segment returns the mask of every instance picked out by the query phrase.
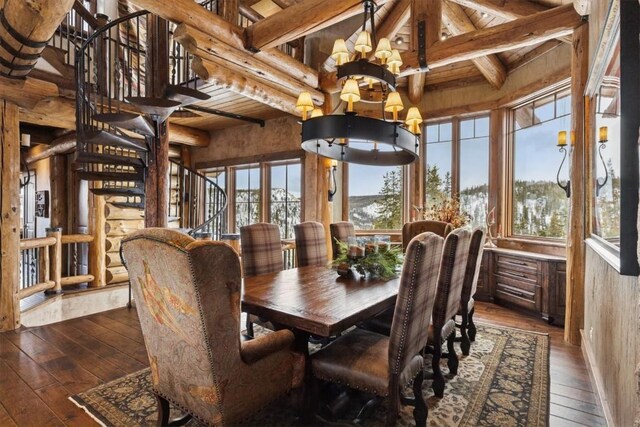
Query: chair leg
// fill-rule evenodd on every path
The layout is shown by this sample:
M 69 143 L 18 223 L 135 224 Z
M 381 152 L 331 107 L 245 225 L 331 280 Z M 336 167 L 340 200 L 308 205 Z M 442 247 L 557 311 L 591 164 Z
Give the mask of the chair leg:
M 475 310 L 475 306 L 469 313 L 468 318 L 468 335 L 471 342 L 475 342 L 476 334 L 476 327 L 473 318 Z
M 468 326 L 468 313 L 466 307 L 463 307 L 462 312 L 462 322 L 460 327 L 461 335 L 461 348 L 463 355 L 468 356 L 470 352 L 470 347 L 471 343 L 467 332 Z
M 448 360 L 447 364 L 449 369 L 449 373 L 453 375 L 457 375 L 459 361 L 458 363 L 458 357 L 455 351 L 454 343 L 456 335 L 455 328 L 447 339 Z
M 249 316 L 251 315 L 247 314 L 246 325 L 246 333 L 250 338 L 254 338 L 254 334 L 253 323 L 250 319 Z
M 391 380 L 391 387 L 389 397 L 389 406 L 387 414 L 386 423 L 386 427 L 392 427 L 396 426 L 398 415 L 399 417 L 400 403 L 400 395 L 399 388 L 395 382 Z
M 424 377 L 424 371 L 421 369 L 414 380 L 413 385 L 413 390 L 415 402 L 415 407 L 413 413 L 415 422 L 417 427 L 425 427 L 428 416 L 428 406 L 424 398 L 422 390 L 422 385 Z
M 437 397 L 442 398 L 444 394 L 445 382 L 440 366 L 440 361 L 442 353 L 442 341 L 439 332 L 434 337 L 435 342 L 433 348 L 432 368 L 433 372 L 433 382 L 432 386 L 434 393 Z
M 165 399 L 157 394 L 155 394 L 156 400 L 158 405 L 157 422 L 157 427 L 169 426 L 170 407 L 169 402 Z

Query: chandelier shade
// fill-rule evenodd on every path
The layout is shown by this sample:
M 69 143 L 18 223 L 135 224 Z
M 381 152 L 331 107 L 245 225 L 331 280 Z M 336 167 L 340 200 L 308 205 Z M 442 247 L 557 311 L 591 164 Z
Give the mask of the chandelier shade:
M 418 159 L 416 138 L 414 134 L 397 123 L 361 116 L 354 113 L 348 113 L 343 115 L 328 115 L 312 118 L 304 121 L 302 128 L 302 148 L 306 151 L 335 160 L 368 165 L 388 166 L 409 164 Z M 357 145 L 369 145 L 375 143 L 376 149 L 360 149 Z

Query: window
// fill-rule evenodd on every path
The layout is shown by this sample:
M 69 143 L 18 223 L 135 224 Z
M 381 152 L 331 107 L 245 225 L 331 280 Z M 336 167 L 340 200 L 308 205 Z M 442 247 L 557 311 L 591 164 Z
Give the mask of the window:
M 442 123 L 428 124 L 426 127 L 426 144 L 425 157 L 426 161 L 425 174 L 425 185 L 424 189 L 426 204 L 430 205 L 438 201 L 444 197 L 448 197 L 452 195 L 452 165 L 453 129 L 452 121 L 440 122 Z
M 280 231 L 282 239 L 290 239 L 294 237 L 293 225 L 300 223 L 301 213 L 301 165 L 299 161 L 270 165 L 270 222 L 276 224 L 280 227 Z
M 261 193 L 260 167 L 257 165 L 253 166 L 247 166 L 235 168 L 235 187 L 234 191 L 235 211 L 235 227 L 237 231 L 243 226 L 259 222 L 261 217 L 260 211 Z
M 489 190 L 489 116 L 482 116 L 459 121 L 459 189 L 461 210 L 469 216 L 471 227 L 484 226 L 485 222 Z
M 402 167 L 369 166 L 356 164 L 349 164 L 349 185 L 348 189 L 349 201 L 349 221 L 353 223 L 356 229 L 400 229 L 403 223 L 402 206 L 402 189 L 403 185 L 402 172 Z
M 569 89 L 542 98 L 516 108 L 511 111 L 513 155 L 512 204 L 512 234 L 517 235 L 540 237 L 565 238 L 568 212 L 568 199 L 565 193 L 556 183 L 556 177 L 562 158 L 556 145 L 559 131 L 569 131 L 571 127 L 571 102 Z M 567 181 L 569 167 L 567 159 L 560 172 L 560 179 Z
M 595 177 L 597 181 L 595 191 L 593 226 L 593 233 L 605 239 L 610 243 L 619 247 L 620 241 L 620 126 L 620 70 L 619 47 L 615 53 L 605 72 L 596 96 L 596 111 L 595 130 L 596 142 L 593 146 L 593 159 L 595 163 Z M 599 128 L 607 127 L 607 143 L 600 144 Z

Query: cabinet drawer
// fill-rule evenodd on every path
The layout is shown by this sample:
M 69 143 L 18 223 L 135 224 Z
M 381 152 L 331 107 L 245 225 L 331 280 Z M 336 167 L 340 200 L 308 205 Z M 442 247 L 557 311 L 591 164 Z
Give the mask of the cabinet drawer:
M 538 269 L 538 264 L 536 260 L 532 260 L 527 258 L 498 254 L 496 261 L 496 266 L 497 270 L 503 269 L 514 270 L 525 272 L 530 272 L 537 273 Z
M 532 289 L 524 289 L 517 287 L 511 286 L 505 283 L 498 282 L 496 285 L 496 299 L 516 305 L 528 310 L 535 311 L 540 311 L 540 288 L 537 286 L 533 286 Z
M 504 267 L 499 265 L 496 270 L 496 275 L 498 275 L 510 278 L 514 280 L 528 282 L 532 284 L 538 284 L 538 274 L 537 270 L 531 270 L 526 268 L 522 268 L 518 269 L 509 267 Z

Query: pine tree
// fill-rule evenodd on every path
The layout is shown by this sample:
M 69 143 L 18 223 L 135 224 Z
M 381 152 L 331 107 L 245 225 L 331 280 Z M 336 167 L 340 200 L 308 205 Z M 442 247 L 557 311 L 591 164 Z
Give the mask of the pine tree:
M 401 178 L 401 167 L 388 172 L 383 177 L 383 185 L 379 193 L 381 197 L 378 200 L 378 216 L 374 222 L 374 228 L 381 229 L 396 229 L 400 228 L 402 223 L 401 198 L 402 179 Z
M 443 184 L 442 178 L 440 177 L 439 170 L 437 165 L 432 165 L 434 166 L 427 165 L 426 175 L 425 190 L 425 195 L 427 200 L 427 204 L 429 205 L 442 198 L 442 193 L 441 188 Z
M 445 196 L 451 196 L 452 190 L 451 192 L 452 188 L 451 175 L 448 171 L 445 175 L 444 180 L 442 192 L 443 192 Z

